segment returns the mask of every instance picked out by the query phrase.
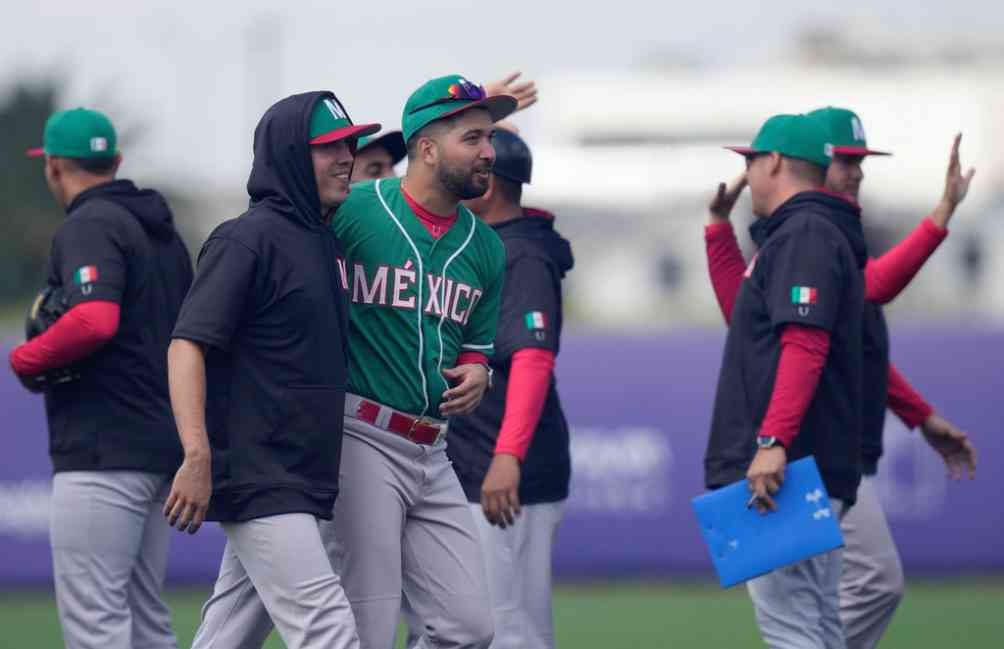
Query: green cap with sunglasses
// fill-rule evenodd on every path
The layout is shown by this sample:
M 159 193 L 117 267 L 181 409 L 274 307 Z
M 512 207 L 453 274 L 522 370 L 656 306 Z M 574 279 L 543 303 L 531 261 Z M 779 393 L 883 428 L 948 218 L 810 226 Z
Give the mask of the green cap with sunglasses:
M 508 95 L 487 96 L 483 86 L 473 84 L 461 75 L 448 75 L 428 81 L 411 94 L 405 105 L 402 118 L 402 129 L 405 142 L 409 141 L 413 135 L 431 122 L 449 117 L 472 108 L 484 108 L 490 113 L 493 122 L 501 120 L 515 111 L 517 106 L 517 99 Z
M 789 115 L 782 114 L 771 117 L 763 125 L 750 146 L 725 147 L 747 157 L 757 154 L 775 152 L 787 157 L 804 160 L 827 168 L 832 161 L 833 149 L 829 134 L 819 121 L 803 114 Z

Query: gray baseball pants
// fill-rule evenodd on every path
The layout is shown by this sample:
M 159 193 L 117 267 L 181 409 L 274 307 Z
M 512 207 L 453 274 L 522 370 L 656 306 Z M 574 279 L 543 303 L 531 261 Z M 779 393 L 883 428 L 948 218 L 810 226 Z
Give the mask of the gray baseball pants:
M 340 576 L 353 613 L 362 649 L 389 649 L 393 646 L 403 593 L 422 623 L 419 648 L 486 649 L 493 639 L 492 614 L 478 532 L 462 489 L 445 452 L 445 440 L 432 445 L 417 444 L 347 415 L 341 460 L 340 492 L 335 504 L 333 521 L 320 521 L 320 531 L 334 572 Z M 253 585 L 234 587 L 232 578 L 224 584 L 218 582 L 211 605 L 207 605 L 200 634 L 212 635 L 217 640 L 211 644 L 195 644 L 193 649 L 257 649 L 263 643 L 271 624 Z M 302 553 L 295 538 L 290 552 Z
M 161 597 L 167 562 L 170 529 L 161 510 L 170 487 L 170 476 L 138 471 L 67 471 L 54 474 L 50 516 L 50 527 L 56 600 L 65 644 L 68 649 L 176 649 L 177 645 L 170 623 L 170 612 Z
M 846 645 L 839 613 L 839 589 L 843 549 L 837 549 L 776 570 L 747 582 L 747 588 L 754 605 L 756 619 L 765 643 L 772 649 L 845 649 Z M 831 499 L 831 508 L 842 516 L 844 509 L 842 501 Z
M 875 488 L 875 478 L 868 476 L 862 480 L 855 505 L 840 522 L 845 544 L 840 589 L 840 612 L 844 627 L 848 649 L 871 649 L 877 646 L 896 609 L 904 594 L 904 577 L 899 555 L 892 537 Z
M 193 649 L 228 649 L 261 647 L 274 625 L 288 649 L 358 649 L 359 643 L 353 615 L 337 574 L 333 571 L 321 540 L 317 519 L 308 513 L 292 513 L 260 518 L 245 522 L 221 524 L 227 539 L 219 575 L 212 596 L 203 608 L 202 621 L 193 642 Z

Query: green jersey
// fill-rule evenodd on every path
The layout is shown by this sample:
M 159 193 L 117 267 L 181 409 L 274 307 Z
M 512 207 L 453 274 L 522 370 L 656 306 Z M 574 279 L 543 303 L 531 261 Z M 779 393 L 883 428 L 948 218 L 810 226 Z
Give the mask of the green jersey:
M 400 179 L 386 179 L 355 184 L 333 219 L 332 227 L 345 247 L 346 260 L 340 264 L 343 285 L 350 291 L 348 391 L 408 413 L 438 417 L 443 392 L 451 387 L 441 371 L 454 366 L 462 350 L 492 355 L 505 266 L 505 248 L 494 231 L 463 206 L 459 206 L 457 222 L 440 238 L 433 238 L 408 205 L 402 193 Z

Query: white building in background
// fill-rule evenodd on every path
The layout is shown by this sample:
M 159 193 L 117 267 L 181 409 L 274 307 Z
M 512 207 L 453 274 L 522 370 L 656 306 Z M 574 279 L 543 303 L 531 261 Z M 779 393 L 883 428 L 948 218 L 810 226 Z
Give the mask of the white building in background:
M 743 170 L 741 159 L 721 146 L 748 143 L 766 116 L 833 105 L 853 108 L 864 121 L 870 146 L 894 152 L 894 157 L 868 160 L 863 197 L 866 223 L 878 236 L 876 252 L 901 237 L 935 205 L 941 195 L 952 135 L 963 131 L 962 161 L 978 169 L 970 195 L 952 223 L 952 234 L 911 287 L 895 304 L 892 313 L 912 319 L 952 319 L 1004 323 L 1004 196 L 1004 62 L 961 68 L 940 65 L 861 67 L 778 66 L 758 68 L 694 69 L 616 75 L 579 75 L 541 80 L 546 95 L 527 117 L 530 122 L 524 133 L 535 151 L 534 182 L 526 193 L 527 202 L 557 209 L 561 229 L 574 241 L 578 268 L 570 275 L 571 315 L 596 326 L 658 329 L 720 319 L 708 280 L 703 240 L 706 204 L 718 182 L 731 179 Z M 737 206 L 734 220 L 741 231 L 751 219 L 748 197 Z

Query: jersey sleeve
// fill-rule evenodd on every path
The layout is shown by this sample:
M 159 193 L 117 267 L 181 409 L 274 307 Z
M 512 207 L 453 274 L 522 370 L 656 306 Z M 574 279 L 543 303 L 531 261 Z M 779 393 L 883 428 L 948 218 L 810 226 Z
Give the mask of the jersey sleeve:
M 821 232 L 811 230 L 804 232 L 791 234 L 778 242 L 772 247 L 766 284 L 767 305 L 772 323 L 776 328 L 788 323 L 822 328 L 827 331 L 832 331 L 838 315 L 846 281 L 845 273 L 838 258 L 839 248 Z
M 559 282 L 552 264 L 536 255 L 523 255 L 514 260 L 507 268 L 496 339 L 496 354 L 501 358 L 508 358 L 522 349 L 542 349 L 556 353 L 558 349 L 558 333 L 555 328 L 559 319 L 560 307 Z
M 483 294 L 479 297 L 465 325 L 460 352 L 479 352 L 489 357 L 493 356 L 495 351 L 495 340 L 503 290 L 505 267 L 505 254 L 500 241 L 493 242 L 497 249 L 492 255 L 486 277 Z
M 71 307 L 89 301 L 106 301 L 121 304 L 127 281 L 127 245 L 124 240 L 124 234 L 112 218 L 92 217 L 85 215 L 78 215 L 68 219 L 53 239 L 52 257 L 54 265 L 53 271 L 63 288 Z
M 183 303 L 172 337 L 186 339 L 227 350 L 242 318 L 253 290 L 257 267 L 257 255 L 242 243 L 228 237 L 213 237 L 208 240 L 200 253 L 194 281 Z

